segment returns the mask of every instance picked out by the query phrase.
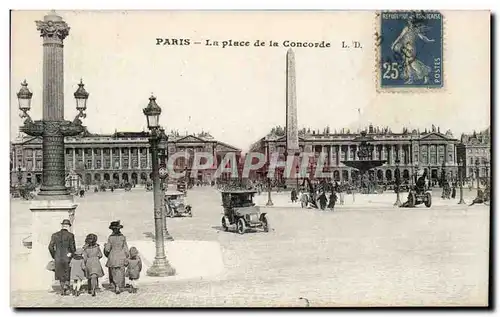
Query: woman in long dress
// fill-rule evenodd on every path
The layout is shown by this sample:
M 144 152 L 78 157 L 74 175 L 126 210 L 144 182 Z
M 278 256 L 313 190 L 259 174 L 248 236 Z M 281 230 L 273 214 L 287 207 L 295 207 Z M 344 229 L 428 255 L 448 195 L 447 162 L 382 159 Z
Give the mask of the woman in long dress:
M 108 259 L 106 265 L 109 269 L 110 277 L 110 282 L 114 287 L 115 293 L 118 294 L 125 288 L 125 270 L 126 262 L 129 257 L 129 251 L 125 236 L 120 231 L 123 227 L 120 223 L 120 221 L 113 221 L 108 228 L 112 230 L 112 234 L 108 238 L 108 242 L 104 246 L 104 253 Z

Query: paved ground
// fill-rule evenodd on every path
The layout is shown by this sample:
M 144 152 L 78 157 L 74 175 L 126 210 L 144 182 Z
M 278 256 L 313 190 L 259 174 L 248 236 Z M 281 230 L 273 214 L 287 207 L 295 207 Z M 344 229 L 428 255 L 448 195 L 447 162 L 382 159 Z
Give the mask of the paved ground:
M 79 297 L 61 297 L 53 293 L 15 291 L 11 293 L 11 306 L 109 307 L 174 306 L 306 306 L 308 300 L 311 306 L 394 305 L 487 305 L 489 210 L 486 206 L 456 207 L 457 200 L 437 203 L 439 197 L 434 197 L 436 204 L 433 208 L 400 209 L 392 207 L 394 195 L 381 196 L 371 205 L 384 206 L 384 199 L 387 208 L 372 208 L 360 198 L 348 208 L 340 208 L 332 213 L 286 206 L 288 194 L 273 194 L 274 200 L 283 202 L 276 207 L 268 209 L 268 216 L 273 230 L 268 233 L 250 233 L 243 235 L 219 230 L 221 214 L 220 197 L 212 188 L 196 188 L 189 192 L 188 198 L 193 207 L 194 217 L 169 220 L 169 230 L 176 240 L 199 240 L 218 241 L 222 248 L 226 274 L 215 280 L 186 280 L 143 286 L 138 293 L 116 295 L 108 291 L 101 292 L 95 299 L 85 294 Z M 96 232 L 103 241 L 109 233 L 107 228 L 110 220 L 120 219 L 125 227 L 123 231 L 129 240 L 147 239 L 147 234 L 152 231 L 152 193 L 137 189 L 131 192 L 92 193 L 79 201 L 77 243 L 82 244 L 85 233 Z M 22 247 L 21 239 L 29 233 L 30 214 L 27 202 L 12 201 L 11 220 L 12 274 L 24 274 L 15 270 L 15 265 L 25 260 L 27 250 Z M 264 200 L 264 192 L 256 201 Z

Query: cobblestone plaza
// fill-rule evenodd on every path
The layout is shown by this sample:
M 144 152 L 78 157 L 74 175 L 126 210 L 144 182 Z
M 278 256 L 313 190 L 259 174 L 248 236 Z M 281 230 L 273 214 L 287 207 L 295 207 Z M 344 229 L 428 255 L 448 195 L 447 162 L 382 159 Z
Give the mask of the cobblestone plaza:
M 438 191 L 434 193 L 434 204 L 431 208 L 419 207 L 410 209 L 393 207 L 394 193 L 348 196 L 345 205 L 336 207 L 335 212 L 323 212 L 311 209 L 301 209 L 300 205 L 289 203 L 289 193 L 273 193 L 274 207 L 268 208 L 268 216 L 272 229 L 269 233 L 259 232 L 241 235 L 220 230 L 221 208 L 220 195 L 214 188 L 196 187 L 188 193 L 188 201 L 193 207 L 193 218 L 174 218 L 168 220 L 169 231 L 176 240 L 214 241 L 220 244 L 224 266 L 223 273 L 213 277 L 183 278 L 164 278 L 161 283 L 149 283 L 145 278 L 140 285 L 138 294 L 123 293 L 119 296 L 105 289 L 94 298 L 86 294 L 79 297 L 62 297 L 56 293 L 24 290 L 16 286 L 16 280 L 29 273 L 26 267 L 29 250 L 22 246 L 22 239 L 30 233 L 30 212 L 27 201 L 12 200 L 11 217 L 11 306 L 65 307 L 246 306 L 306 306 L 308 301 L 311 306 L 464 305 L 486 305 L 488 296 L 489 218 L 489 207 L 483 205 L 473 206 L 457 205 L 458 200 L 440 200 Z M 138 187 L 130 192 L 123 191 L 91 193 L 78 200 L 75 230 L 77 246 L 82 245 L 85 234 L 94 231 L 98 236 L 102 246 L 109 235 L 108 225 L 110 221 L 120 218 L 128 241 L 151 241 L 147 234 L 153 232 L 152 193 Z M 263 193 L 254 200 L 259 205 L 264 205 L 268 196 Z M 465 190 L 465 198 L 469 203 L 475 195 L 475 191 Z

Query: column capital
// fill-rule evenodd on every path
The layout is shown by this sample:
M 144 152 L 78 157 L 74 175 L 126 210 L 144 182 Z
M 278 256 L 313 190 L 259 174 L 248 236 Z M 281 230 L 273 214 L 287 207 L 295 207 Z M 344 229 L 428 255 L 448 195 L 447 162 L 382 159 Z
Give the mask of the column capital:
M 44 41 L 53 43 L 62 44 L 63 40 L 69 35 L 70 28 L 66 22 L 59 16 L 55 12 L 51 12 L 45 16 L 43 21 L 35 21 L 37 28 L 41 35 L 44 39 Z

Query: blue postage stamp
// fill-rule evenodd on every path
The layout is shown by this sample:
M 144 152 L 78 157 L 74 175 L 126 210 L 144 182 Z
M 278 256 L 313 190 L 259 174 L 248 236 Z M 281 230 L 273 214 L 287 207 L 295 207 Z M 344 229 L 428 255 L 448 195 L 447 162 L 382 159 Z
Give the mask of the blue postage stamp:
M 381 88 L 443 88 L 443 22 L 441 13 L 434 11 L 384 11 L 380 13 L 381 24 L 379 46 L 380 69 L 379 80 Z

